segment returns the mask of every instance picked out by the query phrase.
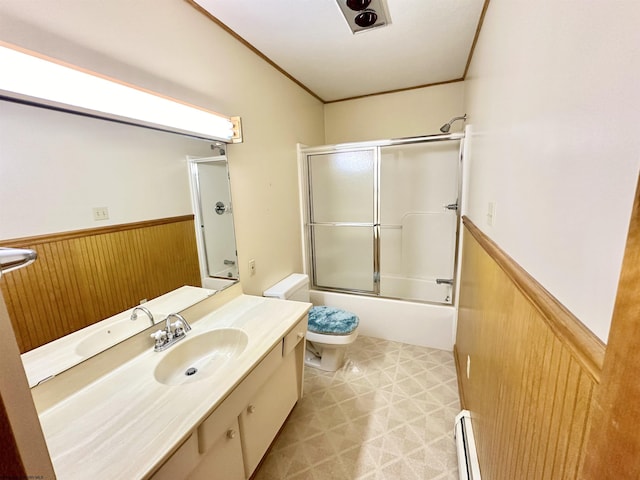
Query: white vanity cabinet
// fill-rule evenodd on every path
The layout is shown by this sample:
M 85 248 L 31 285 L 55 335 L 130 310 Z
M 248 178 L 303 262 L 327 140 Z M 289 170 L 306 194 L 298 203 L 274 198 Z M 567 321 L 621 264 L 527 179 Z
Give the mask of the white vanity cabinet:
M 258 391 L 240 415 L 239 421 L 245 470 L 249 476 L 258 465 L 298 399 L 298 393 L 297 382 L 295 381 L 296 367 L 294 354 L 290 354 L 285 357 L 282 365 Z
M 307 327 L 306 313 L 230 393 L 216 409 L 208 415 L 182 445 L 152 476 L 153 480 L 174 480 L 182 478 L 192 480 L 245 480 L 251 477 L 297 401 L 301 397 L 304 353 L 304 338 Z

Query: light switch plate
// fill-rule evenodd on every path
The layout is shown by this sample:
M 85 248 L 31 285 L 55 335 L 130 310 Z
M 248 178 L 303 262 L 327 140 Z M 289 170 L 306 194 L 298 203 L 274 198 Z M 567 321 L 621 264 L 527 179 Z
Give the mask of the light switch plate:
M 109 216 L 108 207 L 94 207 L 93 210 L 93 217 L 95 221 L 105 220 L 109 218 Z

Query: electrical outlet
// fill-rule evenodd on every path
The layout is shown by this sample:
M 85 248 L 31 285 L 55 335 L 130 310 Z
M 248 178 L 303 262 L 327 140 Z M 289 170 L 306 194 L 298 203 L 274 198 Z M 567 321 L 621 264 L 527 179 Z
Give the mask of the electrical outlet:
M 109 218 L 109 216 L 108 207 L 94 207 L 93 210 L 93 217 L 95 221 L 105 220 Z
M 254 259 L 250 259 L 248 264 L 249 268 L 249 271 L 251 276 L 255 275 L 256 271 L 256 266 L 255 261 Z
M 468 355 L 467 357 L 466 374 L 468 380 L 470 377 L 470 368 L 471 362 L 470 355 Z

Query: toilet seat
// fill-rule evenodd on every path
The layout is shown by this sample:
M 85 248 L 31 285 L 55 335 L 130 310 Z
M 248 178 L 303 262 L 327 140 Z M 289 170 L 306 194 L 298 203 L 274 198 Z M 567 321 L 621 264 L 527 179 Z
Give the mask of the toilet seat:
M 358 326 L 359 322 L 357 315 L 347 311 L 333 307 L 325 306 L 315 306 L 310 309 L 308 317 L 308 331 L 313 333 L 320 334 L 327 336 L 348 336 L 354 332 Z
M 333 307 L 325 306 L 315 306 L 310 309 L 308 317 L 308 329 L 306 334 L 307 346 L 307 351 L 305 355 L 305 364 L 312 367 L 327 371 L 337 371 L 344 363 L 346 346 L 354 342 L 358 334 L 357 329 L 360 319 L 353 313 Z

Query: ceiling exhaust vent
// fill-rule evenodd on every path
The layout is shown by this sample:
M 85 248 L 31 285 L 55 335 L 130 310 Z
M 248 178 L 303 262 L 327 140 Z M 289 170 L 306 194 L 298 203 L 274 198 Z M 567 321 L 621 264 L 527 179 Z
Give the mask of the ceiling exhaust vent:
M 391 23 L 385 0 L 336 0 L 349 26 L 354 34 L 380 27 L 388 25 Z

